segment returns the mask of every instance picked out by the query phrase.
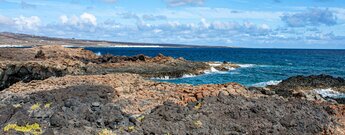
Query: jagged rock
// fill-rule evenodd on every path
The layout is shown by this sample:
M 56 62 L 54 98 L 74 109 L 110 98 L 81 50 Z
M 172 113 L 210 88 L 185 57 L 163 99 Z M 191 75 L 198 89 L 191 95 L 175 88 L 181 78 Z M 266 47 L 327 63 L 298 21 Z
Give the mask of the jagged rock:
M 310 102 L 298 99 L 286 101 L 278 98 L 272 98 L 272 97 L 253 99 L 254 98 L 244 98 L 240 96 L 231 96 L 213 97 L 206 98 L 197 104 L 202 104 L 201 108 L 195 109 L 195 103 L 190 103 L 186 108 L 172 103 L 168 103 L 158 107 L 149 114 L 145 116 L 145 120 L 140 124 L 145 134 L 227 134 L 231 133 L 242 134 L 318 134 L 322 133 L 329 134 L 332 132 L 326 132 L 329 125 L 334 125 L 329 114 L 321 106 L 317 106 Z M 160 125 L 158 127 L 154 125 Z
M 146 80 L 142 77 L 138 75 L 128 74 L 109 74 L 104 75 L 66 76 L 58 78 L 50 78 L 45 80 L 26 83 L 18 83 L 6 90 L 6 98 L 0 101 L 0 103 L 7 103 L 6 107 L 15 105 L 21 103 L 23 107 L 12 110 L 13 115 L 8 115 L 10 118 L 5 124 L 18 122 L 24 124 L 28 122 L 36 122 L 42 125 L 43 132 L 51 130 L 59 134 L 69 133 L 92 134 L 96 134 L 105 129 L 110 130 L 118 134 L 146 134 L 150 133 L 159 134 L 224 134 L 232 132 L 240 134 L 251 134 L 255 133 L 270 134 L 279 134 L 283 133 L 294 134 L 317 134 L 323 132 L 334 131 L 327 126 L 336 124 L 331 121 L 335 114 L 328 114 L 332 109 L 323 110 L 328 106 L 316 104 L 311 101 L 303 100 L 298 98 L 289 100 L 275 96 L 266 95 L 249 91 L 245 87 L 235 83 L 207 85 L 194 86 L 182 84 L 175 84 L 156 82 Z M 34 111 L 30 111 L 31 106 L 37 103 L 41 103 L 40 107 Z M 47 108 L 44 107 L 47 102 L 52 102 L 51 107 Z M 49 113 L 36 114 L 40 111 Z M 1 130 L 0 134 L 4 134 Z
M 43 51 L 41 50 L 39 50 L 35 56 L 35 58 L 41 58 L 41 59 L 45 58 L 45 55 Z
M 256 92 L 267 95 L 275 95 L 275 91 L 269 90 L 268 88 L 262 87 L 249 87 L 248 90 Z
M 0 80 L 2 80 L 4 76 L 4 70 L 0 68 Z
M 3 68 L 2 76 L 4 76 L 0 78 L 0 90 L 4 90 L 3 89 L 8 87 L 17 82 L 21 81 L 25 82 L 29 82 L 32 80 L 40 80 L 48 78 L 52 76 L 54 76 L 58 77 L 63 76 L 68 73 L 62 69 L 58 69 L 52 66 L 53 67 L 46 67 L 45 65 L 41 65 L 37 63 L 12 63 Z
M 282 82 L 275 86 L 270 86 L 276 89 L 287 89 L 285 90 L 294 89 L 309 89 L 324 88 L 328 88 L 345 86 L 345 80 L 342 78 L 336 78 L 329 75 L 316 75 L 318 76 L 313 75 L 311 76 L 297 76 L 291 77 L 287 79 L 282 81 Z
M 3 104 L 0 103 L 0 127 L 3 127 L 4 124 L 9 121 L 12 116 L 12 114 L 13 116 L 15 112 L 15 108 L 12 106 L 10 106 Z
M 157 56 L 152 58 L 141 54 L 134 56 L 114 56 L 107 54 L 108 55 L 97 56 L 90 51 L 78 48 L 65 48 L 61 46 L 42 46 L 40 47 L 15 49 L 11 48 L 0 48 L 0 53 L 6 54 L 6 57 L 0 57 L 0 69 L 2 69 L 4 73 L 2 73 L 4 77 L 0 78 L 0 91 L 19 81 L 28 82 L 35 80 L 45 79 L 49 77 L 58 77 L 66 75 L 102 74 L 115 73 L 133 73 L 141 75 L 148 78 L 169 76 L 173 78 L 181 77 L 186 74 L 195 74 L 193 75 L 203 74 L 205 70 L 210 69 L 210 66 L 202 62 L 194 62 L 181 59 L 176 59 L 160 54 Z M 44 58 L 42 59 L 34 59 L 34 57 L 39 58 Z

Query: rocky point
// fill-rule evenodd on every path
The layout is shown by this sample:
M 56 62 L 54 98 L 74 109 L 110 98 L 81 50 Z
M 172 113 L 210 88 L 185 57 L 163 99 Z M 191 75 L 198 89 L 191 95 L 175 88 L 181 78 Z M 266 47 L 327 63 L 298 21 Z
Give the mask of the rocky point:
M 174 84 L 150 80 L 151 77 L 180 77 L 184 74 L 201 74 L 212 68 L 222 71 L 230 70 L 239 67 L 234 63 L 194 62 L 179 58 L 168 57 L 161 54 L 155 57 L 150 57 L 142 55 L 132 56 L 118 56 L 108 55 L 98 56 L 91 52 L 83 49 L 72 49 L 59 46 L 43 46 L 31 48 L 1 48 L 0 65 L 0 122 L 0 134 L 44 134 L 48 135 L 73 134 L 191 134 L 296 134 L 345 135 L 345 106 L 339 102 L 322 97 L 316 93 L 310 94 L 316 88 L 331 88 L 339 92 L 344 92 L 344 79 L 325 75 L 313 76 L 300 76 L 292 77 L 275 86 L 270 86 L 263 88 L 253 87 L 247 88 L 239 83 L 209 84 L 196 86 L 185 84 Z

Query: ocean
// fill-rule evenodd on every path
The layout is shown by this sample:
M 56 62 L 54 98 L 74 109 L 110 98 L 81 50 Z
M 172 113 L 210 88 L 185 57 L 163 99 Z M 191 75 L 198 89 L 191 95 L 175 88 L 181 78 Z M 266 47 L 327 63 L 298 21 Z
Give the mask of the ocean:
M 192 75 L 186 75 L 182 78 L 173 79 L 163 78 L 154 80 L 176 83 L 185 83 L 194 85 L 207 84 L 215 84 L 231 82 L 236 82 L 248 86 L 264 86 L 270 84 L 276 84 L 289 77 L 297 75 L 310 75 L 327 74 L 345 78 L 345 50 L 327 50 L 305 49 L 258 49 L 236 48 L 85 48 L 99 54 L 109 54 L 125 56 L 131 56 L 139 54 L 142 54 L 153 57 L 161 53 L 167 56 L 171 56 L 177 58 L 182 57 L 188 60 L 209 62 L 207 61 L 221 62 L 225 61 L 240 64 L 241 68 L 224 72 L 213 71 L 203 75 L 194 76 Z

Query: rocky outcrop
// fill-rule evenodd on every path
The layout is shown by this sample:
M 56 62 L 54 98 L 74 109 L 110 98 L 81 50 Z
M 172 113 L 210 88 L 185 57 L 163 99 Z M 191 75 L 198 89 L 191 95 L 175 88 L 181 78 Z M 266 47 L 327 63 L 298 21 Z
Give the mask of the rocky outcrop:
M 125 133 L 129 128 L 134 126 L 134 122 L 130 122 L 130 117 L 121 111 L 118 105 L 110 102 L 117 97 L 113 93 L 113 88 L 102 86 L 90 86 L 86 85 L 84 86 L 77 86 L 69 87 L 52 91 L 47 91 L 36 93 L 32 93 L 23 97 L 15 96 L 5 102 L 0 103 L 0 127 L 2 127 L 0 134 L 14 134 L 21 133 L 56 134 L 97 134 L 103 131 L 102 129 L 116 130 L 120 131 L 120 128 L 123 128 Z M 33 125 L 36 124 L 36 130 L 27 130 L 23 131 L 18 128 L 23 127 L 29 128 L 26 125 Z M 16 125 L 13 127 L 10 125 Z
M 308 89 L 323 88 L 340 87 L 345 86 L 345 80 L 342 78 L 338 78 L 328 75 L 323 75 L 323 74 L 321 75 L 302 76 L 294 76 L 282 81 L 282 82 L 278 84 L 275 88 L 284 89 Z
M 154 77 L 157 78 L 163 78 L 167 76 L 173 78 L 177 78 L 181 77 L 186 74 L 192 74 L 196 75 L 203 74 L 205 70 L 210 69 L 210 66 L 202 62 L 193 62 L 182 59 L 181 58 L 177 59 L 160 54 L 155 57 L 149 57 L 141 55 L 134 56 L 130 57 L 112 56 L 107 56 L 105 62 L 100 62 L 103 64 L 90 64 L 87 69 L 90 74 L 113 73 L 130 73 L 139 74 L 145 77 L 150 78 Z
M 52 46 L 42 46 L 30 48 L 0 48 L 0 54 L 2 54 L 0 58 L 0 61 L 41 61 L 44 53 L 44 58 L 49 59 L 72 59 L 75 57 L 89 59 L 93 59 L 97 58 L 96 54 L 90 51 L 86 50 L 82 48 L 66 48 L 62 46 L 54 45 L 56 46 L 50 45 Z
M 264 134 L 326 134 L 339 133 L 334 130 L 338 123 L 332 119 L 337 113 L 326 105 L 321 105 L 301 99 L 285 99 L 274 95 L 268 96 L 247 91 L 245 87 L 235 83 L 212 85 L 203 85 L 197 86 L 163 83 L 146 80 L 139 75 L 127 74 L 109 74 L 105 75 L 67 76 L 23 83 L 17 83 L 4 91 L 0 92 L 0 128 L 0 134 L 8 134 L 23 133 L 17 129 L 22 127 L 35 129 L 41 133 L 50 134 L 98 134 L 103 132 L 121 134 L 253 134 L 257 133 Z M 26 130 L 30 134 L 33 130 Z
M 207 64 L 202 62 L 194 62 L 188 61 L 182 58 L 175 59 L 161 54 L 155 57 L 150 57 L 142 55 L 132 56 L 117 56 L 107 55 L 97 56 L 90 51 L 79 48 L 65 48 L 61 46 L 39 46 L 41 47 L 29 48 L 0 48 L 0 53 L 5 55 L 0 55 L 0 91 L 19 81 L 28 82 L 32 80 L 41 80 L 50 77 L 60 77 L 66 75 L 82 75 L 86 74 L 93 75 L 113 73 L 132 73 L 139 74 L 147 78 L 158 77 L 163 77 L 167 76 L 175 78 L 181 77 L 186 74 L 195 74 L 193 75 L 203 74 L 203 72 L 211 67 Z
M 314 75 L 310 76 L 297 76 L 291 77 L 283 81 L 277 85 L 272 86 L 268 86 L 269 88 L 273 90 L 278 94 L 286 97 L 294 95 L 299 95 L 300 92 L 305 93 L 311 90 L 320 89 L 326 89 L 331 88 L 334 90 L 341 92 L 345 92 L 345 80 L 342 78 L 337 78 L 327 75 Z
M 69 87 L 83 85 L 110 86 L 113 90 L 113 93 L 119 97 L 113 100 L 117 104 L 122 107 L 122 111 L 131 114 L 139 114 L 144 113 L 152 109 L 156 106 L 163 104 L 166 101 L 172 101 L 177 104 L 184 105 L 189 102 L 196 101 L 205 97 L 212 96 L 216 96 L 220 93 L 226 94 L 241 95 L 248 97 L 261 96 L 259 95 L 253 95 L 251 92 L 247 91 L 245 87 L 239 84 L 235 83 L 212 85 L 205 85 L 195 86 L 183 84 L 176 84 L 157 82 L 146 80 L 142 77 L 138 75 L 128 74 L 109 74 L 105 75 L 66 76 L 57 78 L 50 78 L 40 81 L 34 81 L 27 83 L 17 83 L 4 91 L 10 94 L 0 94 L 0 98 L 6 99 L 12 95 L 25 95 L 36 92 L 37 93 L 46 91 L 50 91 L 58 89 L 63 89 Z
M 66 60 L 60 60 L 58 61 L 52 61 L 30 62 L 0 62 L 0 90 L 2 90 L 16 83 L 21 81 L 25 83 L 29 82 L 33 80 L 41 80 L 46 79 L 53 76 L 57 77 L 61 77 L 66 75 L 69 74 L 73 75 L 73 74 L 77 75 L 78 74 L 85 74 L 86 71 L 83 67 L 83 63 L 79 62 L 72 61 Z
M 97 56 L 92 52 L 82 49 L 71 49 L 58 46 L 49 47 L 45 47 L 18 49 L 0 49 L 0 75 L 1 89 L 7 88 L 0 92 L 0 134 L 136 134 L 344 134 L 345 128 L 345 105 L 340 105 L 341 101 L 333 102 L 324 99 L 317 94 L 312 93 L 311 89 L 318 88 L 331 88 L 339 91 L 343 90 L 344 79 L 322 75 L 305 77 L 298 76 L 289 78 L 276 86 L 270 86 L 266 88 L 247 88 L 237 83 L 215 84 L 194 86 L 186 84 L 174 84 L 149 80 L 148 77 L 180 77 L 186 74 L 201 74 L 206 70 L 211 68 L 216 70 L 225 71 L 236 68 L 236 64 L 226 63 L 215 63 L 193 62 L 181 58 L 177 59 L 160 54 L 155 57 L 149 57 L 142 55 L 128 57 L 107 55 Z
M 145 119 L 140 126 L 143 130 L 144 134 L 148 134 L 152 133 L 157 134 L 323 134 L 332 134 L 333 130 L 329 131 L 328 129 L 334 127 L 335 125 L 327 112 L 323 107 L 301 100 L 290 100 L 286 101 L 278 98 L 260 98 L 256 99 L 230 95 L 230 96 L 220 95 L 217 97 L 210 97 L 198 102 L 192 102 L 185 107 L 174 104 L 167 103 L 154 109 L 151 113 L 145 116 Z
M 87 63 L 90 62 L 98 64 L 107 63 L 116 63 L 129 61 L 133 62 L 140 61 L 145 61 L 148 57 L 144 55 L 141 54 L 136 56 L 114 56 L 110 54 L 106 54 L 106 55 L 99 56 L 99 57 L 95 59 L 87 60 L 84 59 L 83 61 Z
M 222 62 L 207 62 L 207 64 L 219 71 L 226 71 L 233 70 L 237 68 L 240 68 L 240 66 L 236 64 L 232 63 L 231 63 L 224 61 L 225 62 L 220 63 Z
M 45 55 L 43 51 L 41 50 L 39 50 L 35 56 L 35 58 L 39 58 L 44 59 L 45 57 Z

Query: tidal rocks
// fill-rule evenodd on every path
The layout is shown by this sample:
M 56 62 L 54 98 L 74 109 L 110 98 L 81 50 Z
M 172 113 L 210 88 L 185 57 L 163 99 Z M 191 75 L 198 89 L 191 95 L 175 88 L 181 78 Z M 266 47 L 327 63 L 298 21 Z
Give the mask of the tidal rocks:
M 98 64 L 107 63 L 116 63 L 129 61 L 133 62 L 140 61 L 145 61 L 147 57 L 148 56 L 146 56 L 142 54 L 135 56 L 114 56 L 110 54 L 106 54 L 106 55 L 99 56 L 98 58 L 89 60 L 86 60 L 86 62 L 90 62 Z
M 328 75 L 312 75 L 310 76 L 297 76 L 291 77 L 285 80 L 284 80 L 276 86 L 275 87 L 275 88 L 282 89 L 310 89 L 323 88 L 340 87 L 345 86 L 345 80 L 342 78 L 338 78 Z
M 215 69 L 221 71 L 226 71 L 233 70 L 240 67 L 239 65 L 231 63 L 224 61 L 225 62 L 220 63 L 222 62 L 208 62 L 206 63 Z
M 314 75 L 310 76 L 297 76 L 291 77 L 274 86 L 268 86 L 269 88 L 273 90 L 278 94 L 287 97 L 287 96 L 291 96 L 297 92 L 302 91 L 307 91 L 317 89 L 326 89 L 331 88 L 338 91 L 343 92 L 345 92 L 345 80 L 342 78 L 337 78 L 327 75 Z

